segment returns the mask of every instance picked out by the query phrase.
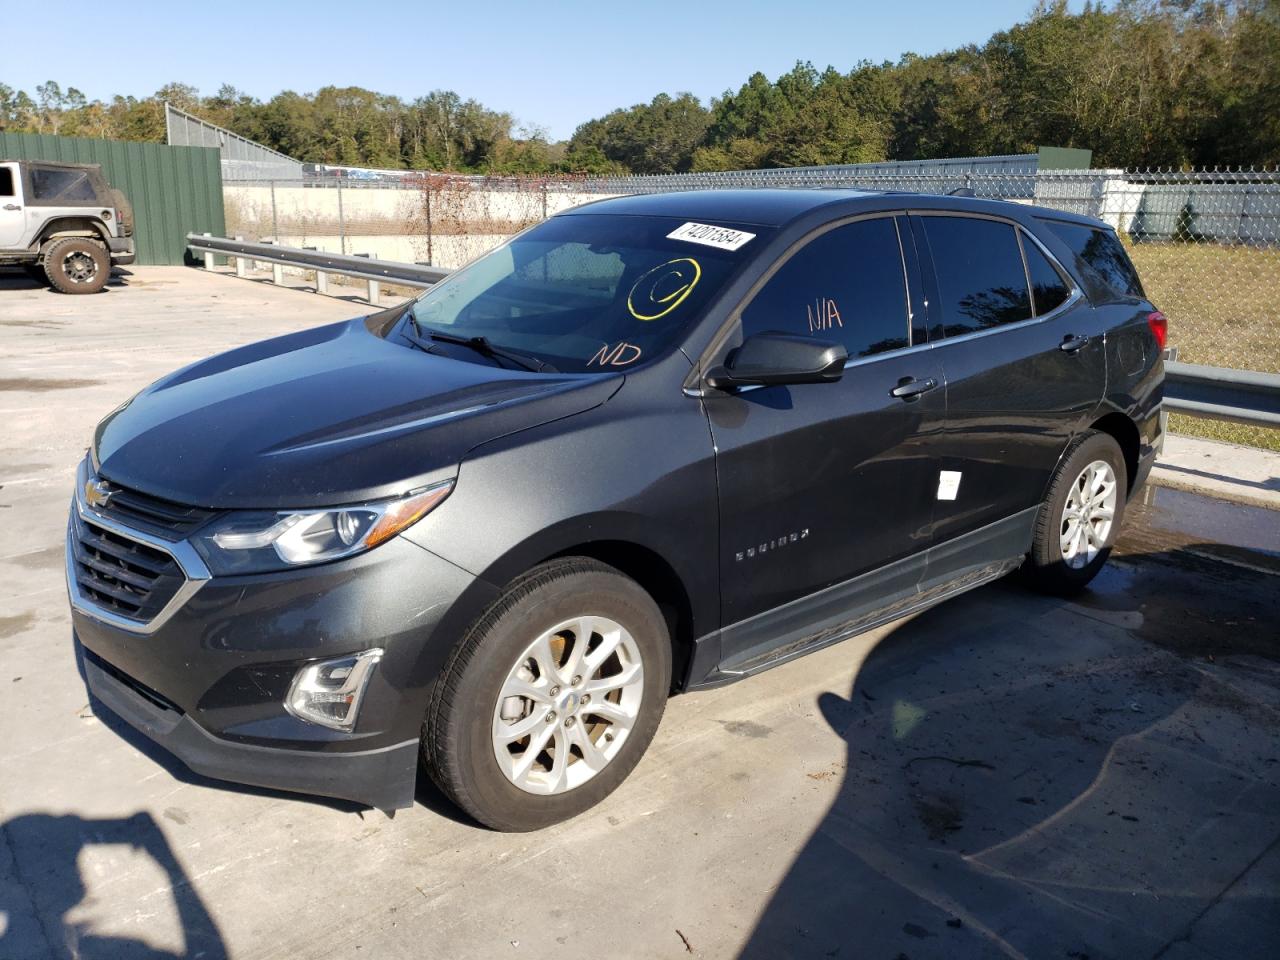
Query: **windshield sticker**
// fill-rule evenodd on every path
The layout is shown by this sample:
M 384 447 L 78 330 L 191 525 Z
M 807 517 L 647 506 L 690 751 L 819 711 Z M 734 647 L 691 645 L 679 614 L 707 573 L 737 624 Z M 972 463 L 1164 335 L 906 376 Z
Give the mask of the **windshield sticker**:
M 692 222 L 687 222 L 670 233 L 666 238 L 702 244 L 730 251 L 735 251 L 754 238 L 755 234 L 729 228 Z
M 612 366 L 623 366 L 631 364 L 640 358 L 642 351 L 638 346 L 623 341 L 612 347 L 607 343 L 587 361 L 587 365 Z
M 632 316 L 641 321 L 652 321 L 667 315 L 676 309 L 696 286 L 701 277 L 701 268 L 697 261 L 691 258 L 678 258 L 656 266 L 641 276 L 632 287 L 627 299 L 627 306 Z
M 829 298 L 816 298 L 812 306 L 806 304 L 809 332 L 828 330 L 836 326 L 843 328 L 843 323 L 835 301 Z

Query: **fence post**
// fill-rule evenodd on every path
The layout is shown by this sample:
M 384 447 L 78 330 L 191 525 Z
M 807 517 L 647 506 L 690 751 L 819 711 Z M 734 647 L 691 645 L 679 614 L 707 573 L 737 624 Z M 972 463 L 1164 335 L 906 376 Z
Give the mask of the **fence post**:
M 427 265 L 433 265 L 433 238 L 431 186 L 429 180 L 426 188 L 425 199 L 426 224 L 427 232 Z
M 273 283 L 278 285 L 283 283 L 283 268 L 280 263 L 276 262 L 271 264 L 272 276 Z M 260 242 L 273 244 L 277 243 L 275 239 L 268 241 L 260 241 Z
M 315 289 L 317 294 L 327 295 L 327 273 L 318 269 L 314 271 L 316 280 L 316 284 Z M 304 250 L 318 251 L 319 247 L 303 246 Z
M 273 240 L 278 241 L 279 237 L 277 208 L 275 186 L 275 180 L 270 180 L 270 190 L 272 211 L 273 233 Z
M 342 180 L 339 176 L 336 180 L 340 241 L 340 253 L 346 254 L 344 211 L 343 207 L 342 186 Z
M 371 304 L 377 305 L 380 301 L 380 281 L 369 279 L 367 281 L 367 298 Z M 367 258 L 371 258 L 371 254 L 366 253 L 355 254 L 355 256 Z
M 245 278 L 247 271 L 247 262 L 245 258 L 237 256 L 235 259 L 235 272 L 237 277 Z M 233 238 L 238 242 L 243 242 L 244 238 L 242 235 L 237 235 Z
M 542 220 L 546 220 L 548 213 L 548 185 L 545 179 L 541 185 Z
M 214 254 L 210 252 L 206 252 L 204 255 L 204 268 L 211 271 L 214 267 Z M 204 232 L 202 235 L 206 237 L 210 237 L 213 235 L 209 232 Z

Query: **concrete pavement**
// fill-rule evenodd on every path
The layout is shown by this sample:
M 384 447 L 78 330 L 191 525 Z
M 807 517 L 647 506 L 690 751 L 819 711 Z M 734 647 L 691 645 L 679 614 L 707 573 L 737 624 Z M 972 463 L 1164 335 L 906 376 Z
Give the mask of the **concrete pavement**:
M 364 312 L 361 306 L 183 268 L 137 268 L 127 283 L 97 297 L 68 298 L 0 278 L 0 857 L 0 958 L 87 957 L 735 957 L 1262 957 L 1280 954 L 1280 590 L 1280 513 L 1219 504 L 1177 490 L 1153 489 L 1132 508 L 1123 544 L 1093 590 L 1074 602 L 1048 600 L 1004 581 L 734 686 L 673 699 L 654 745 L 628 782 L 601 806 L 574 821 L 533 835 L 496 835 L 464 821 L 424 782 L 419 805 L 390 819 L 370 810 L 205 781 L 90 706 L 72 660 L 62 575 L 62 538 L 71 477 L 95 421 L 146 383 L 180 364 L 240 343 Z

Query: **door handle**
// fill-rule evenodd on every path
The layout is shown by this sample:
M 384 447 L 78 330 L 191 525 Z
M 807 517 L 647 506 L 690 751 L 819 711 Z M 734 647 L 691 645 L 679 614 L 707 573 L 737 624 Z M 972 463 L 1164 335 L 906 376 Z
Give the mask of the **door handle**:
M 4 205 L 3 209 L 9 211 L 18 211 L 22 209 L 19 205 L 11 203 Z
M 1074 354 L 1078 352 L 1088 343 L 1090 338 L 1087 336 L 1079 336 L 1068 334 L 1059 345 L 1059 349 L 1068 354 Z
M 909 402 L 915 401 L 921 396 L 937 387 L 938 383 L 933 377 L 920 380 L 913 378 L 904 378 L 890 392 L 890 396 Z

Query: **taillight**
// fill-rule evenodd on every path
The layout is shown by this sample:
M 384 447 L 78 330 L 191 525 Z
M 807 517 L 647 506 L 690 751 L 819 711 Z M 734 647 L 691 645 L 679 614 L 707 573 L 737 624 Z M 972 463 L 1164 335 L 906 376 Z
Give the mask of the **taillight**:
M 1159 348 L 1162 350 L 1166 348 L 1168 336 L 1168 322 L 1166 316 L 1158 310 L 1148 314 L 1147 321 Z

